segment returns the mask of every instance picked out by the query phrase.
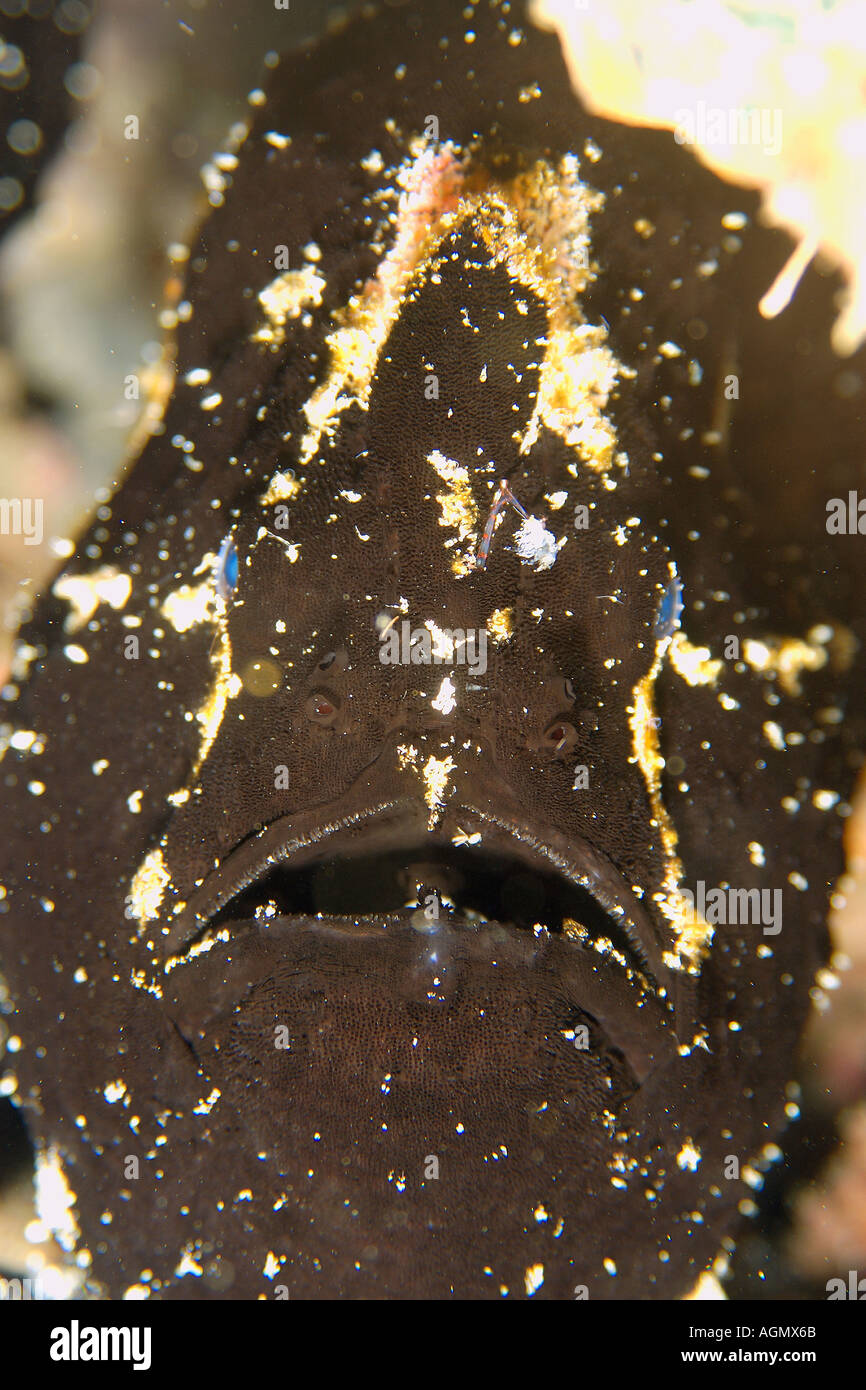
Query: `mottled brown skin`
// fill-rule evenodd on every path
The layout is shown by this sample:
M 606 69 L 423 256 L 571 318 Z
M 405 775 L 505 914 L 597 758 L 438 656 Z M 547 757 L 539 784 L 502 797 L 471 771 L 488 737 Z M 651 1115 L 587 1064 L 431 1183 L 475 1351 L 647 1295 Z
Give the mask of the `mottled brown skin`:
M 691 686 L 665 665 L 656 686 L 662 753 L 687 769 L 662 784 L 688 883 L 784 889 L 784 929 L 765 939 L 760 925 L 720 927 L 699 976 L 666 967 L 671 928 L 652 903 L 665 863 L 627 721 L 634 687 L 653 662 L 653 629 L 672 557 L 683 579 L 687 635 L 720 658 L 725 636 L 803 635 L 816 623 L 859 625 L 853 585 L 856 540 L 826 537 L 823 499 L 850 485 L 864 438 L 853 404 L 832 398 L 829 287 L 811 275 L 782 321 L 761 325 L 753 307 L 787 253 L 784 237 L 749 228 L 738 253 L 721 250 L 720 216 L 733 207 L 754 215 L 755 198 L 717 183 L 666 136 L 590 119 L 570 93 L 557 42 L 495 6 L 478 8 L 470 47 L 458 4 L 430 4 L 364 19 L 277 69 L 222 206 L 206 221 L 190 261 L 191 320 L 178 329 L 178 385 L 155 435 L 73 561 L 71 574 L 112 562 L 135 581 L 124 615 L 140 615 L 141 659 L 124 660 L 122 615 L 102 606 L 78 640 L 90 659 L 75 665 L 64 655 L 66 604 L 45 598 L 24 634 L 41 651 L 9 719 L 48 736 L 43 754 L 5 754 L 0 952 L 17 1010 L 19 1096 L 38 1144 L 60 1146 L 96 1286 L 117 1297 L 148 1269 L 159 1297 L 524 1296 L 528 1269 L 544 1265 L 536 1297 L 658 1298 L 682 1296 L 736 1225 L 746 1186 L 723 1176 L 729 1154 L 744 1164 L 783 1128 L 785 1094 L 815 972 L 825 957 L 827 891 L 841 867 L 841 816 L 814 807 L 808 787 L 848 793 L 853 775 L 838 726 L 815 721 L 863 680 L 858 666 L 805 673 L 799 698 L 731 660 L 719 681 L 740 710 L 723 712 L 716 688 Z M 296 466 L 303 403 L 327 371 L 329 318 L 376 269 L 368 219 L 378 178 L 359 164 L 374 146 L 396 163 L 431 111 L 459 147 L 480 136 L 477 166 L 514 171 L 595 141 L 603 156 L 581 172 L 608 200 L 591 224 L 598 276 L 583 298 L 588 322 L 607 321 L 615 354 L 638 374 L 620 384 L 610 410 L 631 466 L 612 491 L 547 428 L 524 458 L 511 437 L 531 414 L 546 308 L 487 260 L 470 220 L 455 232 L 437 284 L 420 276 L 380 358 L 367 413 L 352 406 L 306 471 L 288 535 L 301 549 L 291 562 L 258 500 L 276 469 Z M 262 926 L 248 911 L 268 858 L 303 864 L 297 842 L 327 827 L 334 855 L 392 851 L 412 863 L 474 830 L 503 866 L 503 924 L 469 925 L 460 906 L 433 937 L 386 903 L 357 929 L 308 909 Z M 213 681 L 211 625 L 175 634 L 157 608 L 234 527 L 240 570 L 227 615 L 235 672 L 277 647 L 278 690 L 233 699 L 184 806 L 165 799 L 189 781 L 200 743 L 194 719 Z M 520 563 L 507 512 L 484 570 L 455 580 L 442 541 L 432 449 L 464 464 L 482 518 L 498 477 L 567 544 L 546 573 Z M 601 912 L 623 902 L 629 922 L 616 938 L 633 971 L 587 945 L 509 925 L 509 876 L 530 844 L 579 868 Z M 373 620 L 403 599 L 412 622 L 481 629 L 495 608 L 514 607 L 514 630 L 473 690 L 463 671 L 453 714 L 431 708 L 446 668 L 382 665 Z M 250 340 L 280 242 L 296 268 L 309 241 L 322 248 L 323 306 L 292 325 L 279 351 Z M 162 838 L 171 879 L 158 919 L 139 936 L 123 909 L 136 869 Z M 432 831 L 417 772 L 399 767 L 398 746 L 454 762 L 443 814 Z M 702 445 L 726 371 L 741 378 L 727 449 Z M 655 349 L 701 319 L 701 385 L 688 384 L 686 358 L 658 359 Z M 230 940 L 162 975 L 162 958 L 185 953 L 216 912 Z M 183 373 L 204 365 L 224 403 L 205 415 Z M 768 718 L 805 739 L 773 751 L 761 730 Z M 202 471 L 188 470 L 172 436 L 192 438 Z M 594 505 L 588 531 L 569 529 L 575 504 Z M 441 382 L 438 402 L 423 399 L 429 362 Z M 562 1035 L 582 1023 L 590 1030 L 586 1052 Z M 267 129 L 292 133 L 283 151 L 261 140 Z M 574 764 L 589 767 L 589 790 L 573 791 Z M 618 546 L 611 531 L 634 515 L 641 521 Z M 175 1273 L 185 1247 L 203 1273 Z M 102 1092 L 117 1078 L 128 1093 L 111 1105 Z M 702 1156 L 694 1171 L 680 1158 L 687 1140 Z M 544 499 L 561 488 L 570 498 L 557 514 Z M 695 268 L 714 254 L 720 270 L 706 279 Z M 140 1157 L 138 1180 L 123 1175 L 127 1155 Z M 647 241 L 633 231 L 642 216 L 657 228 Z M 766 846 L 766 864 L 752 863 L 749 841 Z M 780 808 L 800 788 L 798 814 Z M 538 100 L 516 99 L 537 80 Z

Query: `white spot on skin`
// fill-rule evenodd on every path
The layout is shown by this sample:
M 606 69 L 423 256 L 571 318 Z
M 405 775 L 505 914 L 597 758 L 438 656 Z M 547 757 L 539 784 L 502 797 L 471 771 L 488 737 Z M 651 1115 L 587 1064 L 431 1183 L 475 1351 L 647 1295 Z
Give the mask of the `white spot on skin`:
M 683 1171 L 695 1172 L 702 1159 L 701 1150 L 688 1137 L 677 1155 L 677 1165 Z
M 218 1087 L 214 1087 L 211 1091 L 206 1099 L 201 1099 L 193 1109 L 193 1113 L 198 1114 L 209 1114 L 222 1094 Z
M 444 804 L 444 796 L 447 789 L 450 776 L 457 766 L 448 754 L 442 761 L 430 755 L 421 775 L 425 788 L 425 800 L 430 812 L 428 828 L 434 828 Z
M 298 318 L 303 309 L 320 307 L 326 282 L 309 264 L 300 269 L 284 271 L 259 293 L 258 299 L 267 319 L 252 336 L 252 341 L 268 343 L 273 351 L 284 342 L 286 320 Z
M 132 589 L 131 577 L 118 571 L 114 566 L 103 566 L 90 575 L 63 575 L 52 586 L 52 594 L 70 604 L 71 610 L 64 621 L 64 630 L 68 633 L 73 633 L 85 626 L 101 603 L 106 603 L 116 611 L 122 609 L 128 600 Z
M 35 1191 L 35 1202 L 38 1220 L 44 1230 L 53 1233 L 61 1248 L 68 1252 L 73 1250 L 80 1236 L 80 1232 L 73 1213 L 77 1195 L 69 1187 L 58 1152 L 51 1147 L 42 1153 L 37 1153 L 34 1179 Z M 44 1238 L 34 1233 L 34 1240 Z
M 459 553 L 452 559 L 452 570 L 459 577 L 472 572 L 473 567 L 467 553 L 477 542 L 478 512 L 471 486 L 469 470 L 457 462 L 445 456 L 438 450 L 433 450 L 427 457 L 428 462 L 447 486 L 447 492 L 437 494 L 436 499 L 440 508 L 439 525 L 456 531 L 456 542 L 461 545 L 468 542 L 463 553 Z M 446 541 L 446 547 L 454 546 L 455 540 Z
M 818 809 L 824 811 L 828 811 L 834 807 L 838 802 L 840 798 L 838 793 L 828 790 L 821 789 L 815 791 L 812 796 L 813 805 Z
M 9 744 L 15 751 L 39 754 L 43 752 L 46 740 L 44 735 L 39 734 L 31 730 L 16 730 L 9 736 Z
M 476 832 L 469 834 L 459 829 L 452 837 L 452 843 L 456 846 L 476 844 L 481 843 L 482 838 L 480 832 Z
M 727 1296 L 717 1277 L 712 1272 L 704 1271 L 698 1278 L 694 1286 L 684 1297 L 684 1301 L 727 1301 Z
M 214 591 L 210 581 L 194 587 L 182 585 L 166 597 L 159 610 L 177 633 L 183 634 L 197 624 L 213 621 L 214 616 L 213 609 Z M 215 557 L 207 556 L 211 564 L 215 563 Z
M 431 634 L 431 652 L 435 659 L 440 662 L 452 660 L 454 656 L 454 641 L 452 635 L 443 630 L 432 620 L 425 620 L 425 626 Z
M 517 553 L 522 563 L 533 565 L 538 573 L 552 567 L 557 557 L 557 542 L 553 534 L 546 528 L 541 520 L 531 516 L 522 522 L 515 535 Z
M 166 888 L 170 882 L 170 876 L 165 866 L 162 850 L 156 849 L 148 854 L 130 884 L 131 911 L 141 925 L 156 918 Z
M 195 1244 L 191 1241 L 183 1248 L 179 1262 L 174 1271 L 175 1276 L 179 1278 L 189 1275 L 196 1277 L 201 1277 L 203 1273 L 202 1267 L 194 1257 Z
M 280 471 L 273 475 L 269 483 L 268 488 L 261 498 L 261 505 L 268 506 L 292 500 L 301 490 L 301 485 L 292 473 Z
M 437 696 L 431 700 L 432 707 L 443 714 L 450 714 L 456 708 L 455 687 L 449 676 L 444 676 Z
M 832 636 L 832 629 L 815 628 L 810 631 L 806 642 L 788 637 L 775 642 L 761 642 L 747 637 L 742 644 L 742 657 L 756 672 L 769 674 L 778 679 L 779 683 L 787 694 L 797 696 L 802 693 L 801 675 L 804 670 L 811 671 L 821 669 L 829 659 L 825 647 L 828 633 Z

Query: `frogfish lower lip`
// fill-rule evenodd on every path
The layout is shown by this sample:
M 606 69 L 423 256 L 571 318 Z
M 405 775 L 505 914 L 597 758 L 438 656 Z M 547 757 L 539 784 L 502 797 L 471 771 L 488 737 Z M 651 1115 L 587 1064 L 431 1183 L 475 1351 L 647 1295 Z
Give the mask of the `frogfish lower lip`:
M 567 1046 L 560 1063 L 591 1064 L 610 1049 L 622 1059 L 627 1090 L 643 1083 L 655 1067 L 674 1056 L 675 1034 L 665 1003 L 633 972 L 612 969 L 608 957 L 575 947 L 563 935 L 538 937 L 491 922 L 469 924 L 459 916 L 439 923 L 433 933 L 420 932 L 407 916 L 388 915 L 350 922 L 337 918 L 275 918 L 265 929 L 222 942 L 196 960 L 194 969 L 171 971 L 166 997 L 169 1012 L 182 1035 L 202 1059 L 227 1026 L 245 1028 L 251 1010 L 270 1009 L 275 1020 L 293 1017 L 292 1032 L 308 1039 L 310 1066 L 324 1066 L 328 1037 L 337 1051 L 349 1048 L 359 1015 L 374 1018 L 387 1001 L 395 1036 L 428 1033 L 432 1045 L 459 1030 L 459 1018 L 487 1017 L 495 1036 L 506 1026 L 538 1051 L 540 1067 L 550 1045 Z M 325 1001 L 329 1022 L 317 1043 L 312 999 Z
M 262 885 L 276 871 L 295 874 L 328 864 L 352 865 L 363 859 L 384 865 L 396 859 L 406 866 L 436 862 L 447 883 L 458 858 L 463 859 L 458 877 L 464 879 L 483 869 L 478 856 L 483 855 L 485 871 L 498 856 L 503 873 L 517 865 L 549 884 L 559 881 L 564 933 L 569 935 L 567 892 L 577 897 L 574 914 L 582 921 L 587 906 L 602 922 L 602 932 L 620 944 L 623 953 L 663 997 L 670 981 L 656 927 L 633 891 L 616 867 L 589 844 L 566 837 L 551 827 L 470 805 L 449 806 L 434 829 L 429 827 L 427 807 L 412 797 L 371 804 L 349 815 L 329 817 L 321 811 L 283 817 L 250 836 L 215 867 L 172 922 L 162 942 L 166 960 L 181 958 L 221 914 L 226 921 L 233 916 L 234 899 L 246 898 L 236 917 L 249 916 L 250 890 Z M 399 904 L 387 903 L 383 895 L 360 912 L 386 913 Z M 511 921 L 514 907 L 507 900 L 487 916 Z M 285 915 L 316 911 L 307 903 L 283 910 Z

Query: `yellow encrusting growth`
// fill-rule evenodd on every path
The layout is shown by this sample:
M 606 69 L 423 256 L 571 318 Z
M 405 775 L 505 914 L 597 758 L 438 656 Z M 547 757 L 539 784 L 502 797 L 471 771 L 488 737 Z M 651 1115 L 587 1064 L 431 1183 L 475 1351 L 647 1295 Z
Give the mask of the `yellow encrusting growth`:
M 727 1297 L 716 1275 L 711 1271 L 704 1271 L 700 1275 L 688 1293 L 683 1296 L 684 1301 L 726 1301 Z
M 277 472 L 271 479 L 267 490 L 261 498 L 261 504 L 265 506 L 273 505 L 294 499 L 302 489 L 302 485 L 291 472 Z
M 746 637 L 742 645 L 743 660 L 756 672 L 767 674 L 776 679 L 786 694 L 796 697 L 802 693 L 801 675 L 804 670 L 813 671 L 820 669 L 826 664 L 828 657 L 826 649 L 821 643 L 792 638 L 760 641 Z
M 450 224 L 449 214 L 456 204 L 464 175 L 454 145 L 447 141 L 435 146 L 416 136 L 410 147 L 410 156 L 396 172 L 394 192 L 398 199 L 393 243 L 380 262 L 375 276 L 334 316 L 335 327 L 327 339 L 331 370 L 303 407 L 309 427 L 300 445 L 301 463 L 307 463 L 315 455 L 323 436 L 331 434 L 342 411 L 353 403 L 366 410 L 380 352 L 400 311 L 404 295 L 416 267 L 428 259 Z
M 223 626 L 218 635 L 211 660 L 216 668 L 215 681 L 204 703 L 196 713 L 195 718 L 201 728 L 201 742 L 192 776 L 196 777 L 218 734 L 228 700 L 237 696 L 242 688 L 241 679 L 232 672 L 231 646 L 227 631 Z
M 690 686 L 715 685 L 721 672 L 723 664 L 722 659 L 711 659 L 709 648 L 701 646 L 693 646 L 680 630 L 672 636 L 667 653 L 667 657 L 674 669 Z
M 232 652 L 227 623 L 225 601 L 216 591 L 214 581 L 214 564 L 216 557 L 209 553 L 202 559 L 195 573 L 210 571 L 209 579 L 195 588 L 183 586 L 165 600 L 162 610 L 181 634 L 196 622 L 208 622 L 216 625 L 217 631 L 210 653 L 210 660 L 214 673 L 213 682 L 203 703 L 195 712 L 188 712 L 186 718 L 197 722 L 200 732 L 200 744 L 186 787 L 175 789 L 167 799 L 178 807 L 186 801 L 219 732 L 228 701 L 238 696 L 243 687 L 242 679 L 232 670 Z
M 414 745 L 406 745 L 402 744 L 397 747 L 398 763 L 401 770 L 405 770 L 408 766 L 417 766 L 418 751 Z
M 498 645 L 509 640 L 513 631 L 514 612 L 513 608 L 508 607 L 494 610 L 487 619 L 487 629 L 493 642 Z
M 473 496 L 469 470 L 437 450 L 433 450 L 427 457 L 428 462 L 447 486 L 447 492 L 437 494 L 436 499 L 441 509 L 440 526 L 453 528 L 458 534 L 445 542 L 446 549 L 464 542 L 470 543 L 460 552 L 456 553 L 452 560 L 452 569 L 457 578 L 473 570 L 471 552 L 477 544 L 478 509 Z
M 77 1196 L 70 1186 L 63 1169 L 62 1159 L 56 1147 L 49 1147 L 36 1153 L 34 1182 L 36 1209 L 39 1221 L 44 1228 L 52 1233 L 63 1250 L 70 1252 L 75 1249 L 81 1234 L 74 1212 Z
M 160 610 L 170 623 L 176 632 L 183 634 L 195 625 L 213 620 L 213 609 L 214 591 L 211 582 L 206 582 L 197 586 L 181 585 L 178 589 L 167 595 L 161 606 Z
M 661 796 L 661 773 L 665 764 L 660 749 L 654 709 L 654 686 L 661 664 L 665 645 L 670 653 L 677 635 L 670 642 L 659 646 L 652 667 L 633 689 L 633 703 L 629 708 L 629 723 L 632 735 L 633 757 L 640 767 L 647 789 L 654 824 L 658 829 L 665 861 L 665 871 L 661 890 L 652 895 L 662 914 L 671 923 L 676 943 L 675 951 L 664 953 L 664 962 L 671 968 L 697 974 L 713 936 L 713 927 L 695 912 L 692 902 L 680 892 L 684 871 L 677 852 L 678 836 Z
M 156 918 L 166 889 L 171 882 L 161 847 L 149 852 L 130 884 L 129 900 L 132 913 L 141 926 Z
M 253 341 L 268 343 L 274 352 L 284 342 L 286 320 L 297 318 L 304 309 L 320 306 L 326 282 L 310 264 L 299 270 L 285 271 L 274 279 L 257 296 L 267 319 L 253 335 Z
M 515 280 L 538 296 L 547 308 L 548 323 L 535 408 L 519 441 L 521 454 L 528 454 L 536 441 L 542 424 L 580 452 L 583 463 L 607 473 L 614 462 L 626 465 L 628 456 L 617 448 L 616 431 L 604 412 L 618 379 L 634 376 L 634 371 L 620 363 L 607 344 L 608 331 L 602 324 L 594 325 L 584 320 L 580 297 L 596 275 L 591 259 L 590 217 L 604 206 L 604 196 L 581 181 L 577 157 L 567 154 L 555 169 L 542 159 L 500 191 L 488 194 L 477 221 L 493 263 L 502 265 Z
M 117 612 L 128 602 L 132 587 L 131 576 L 122 573 L 112 566 L 103 566 L 88 575 L 63 575 L 56 580 L 52 589 L 53 595 L 71 604 L 71 610 L 64 622 L 64 632 L 73 633 L 85 626 L 101 603 L 106 603 Z
M 523 454 L 530 452 L 543 424 L 580 451 L 583 462 L 606 473 L 614 463 L 627 465 L 627 455 L 617 448 L 616 430 L 604 412 L 618 379 L 635 376 L 634 370 L 619 362 L 608 345 L 607 327 L 586 323 L 580 305 L 581 295 L 595 275 L 590 253 L 589 217 L 603 207 L 604 196 L 580 181 L 578 158 L 567 154 L 555 168 L 544 159 L 506 183 L 485 170 L 486 185 L 478 192 L 480 179 L 467 173 L 461 152 L 450 141 L 432 148 L 419 137 L 410 144 L 410 157 L 394 174 L 394 194 L 398 197 L 393 244 L 381 260 L 375 276 L 334 316 L 335 327 L 327 339 L 331 369 L 304 406 L 308 428 L 299 448 L 302 464 L 313 458 L 324 436 L 334 433 L 339 415 L 353 403 L 366 410 L 381 350 L 406 298 L 427 277 L 440 273 L 435 257 L 445 237 L 467 221 L 482 241 L 493 265 L 503 267 L 514 281 L 543 300 L 548 320 L 536 405 L 523 433 L 515 436 Z M 462 525 L 468 539 L 471 513 L 465 496 L 446 525 Z
M 448 756 L 444 759 L 437 759 L 431 755 L 421 773 L 425 789 L 425 800 L 430 812 L 428 828 L 434 828 L 438 820 L 444 805 L 444 798 L 451 772 L 455 770 L 457 764 Z

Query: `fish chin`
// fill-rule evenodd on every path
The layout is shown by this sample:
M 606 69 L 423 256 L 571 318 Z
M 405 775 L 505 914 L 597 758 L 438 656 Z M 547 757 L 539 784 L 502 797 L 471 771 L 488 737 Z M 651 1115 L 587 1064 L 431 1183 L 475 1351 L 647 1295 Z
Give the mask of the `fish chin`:
M 675 1055 L 675 1041 L 664 1004 L 631 973 L 570 938 L 456 914 L 432 922 L 421 908 L 409 913 L 350 918 L 322 915 L 232 922 L 227 939 L 172 973 L 165 1007 L 223 1105 L 210 1119 L 217 1126 L 243 1114 L 242 1146 L 298 1195 L 291 1212 L 280 1212 L 282 1240 L 328 1251 L 329 1286 L 357 1288 L 359 1267 L 371 1272 L 370 1293 L 397 1296 L 410 1272 L 432 1261 L 443 1271 L 455 1267 L 469 1230 L 492 1251 L 506 1249 L 527 1215 L 509 1197 L 513 1173 L 522 1173 L 521 1191 L 531 1195 L 533 1173 L 563 1208 L 576 1213 L 585 1188 L 587 1135 L 601 1150 L 608 1123 Z
M 463 804 L 445 814 L 436 830 L 427 829 L 424 805 L 409 798 L 342 819 L 336 807 L 305 822 L 289 816 L 243 840 L 208 877 L 174 926 L 166 965 L 165 1010 L 221 1104 L 211 1124 L 244 1114 L 244 1135 L 233 1136 L 255 1160 L 272 1165 L 277 1186 L 302 1187 L 280 1239 L 328 1249 L 331 1286 L 352 1288 L 375 1246 L 369 1293 L 398 1294 L 410 1270 L 434 1262 L 453 1269 L 471 1228 L 496 1251 L 508 1248 L 519 1220 L 504 1172 L 524 1173 L 520 1191 L 531 1192 L 533 1173 L 544 1174 L 543 1188 L 576 1212 L 587 1188 L 586 1135 L 591 1136 L 602 1168 L 609 1126 L 677 1061 L 675 1019 L 652 925 L 617 870 L 589 847 L 556 835 L 550 828 Z M 446 1164 L 450 1175 L 447 1203 L 437 1175 Z M 398 1221 L 400 1239 L 382 1241 Z

